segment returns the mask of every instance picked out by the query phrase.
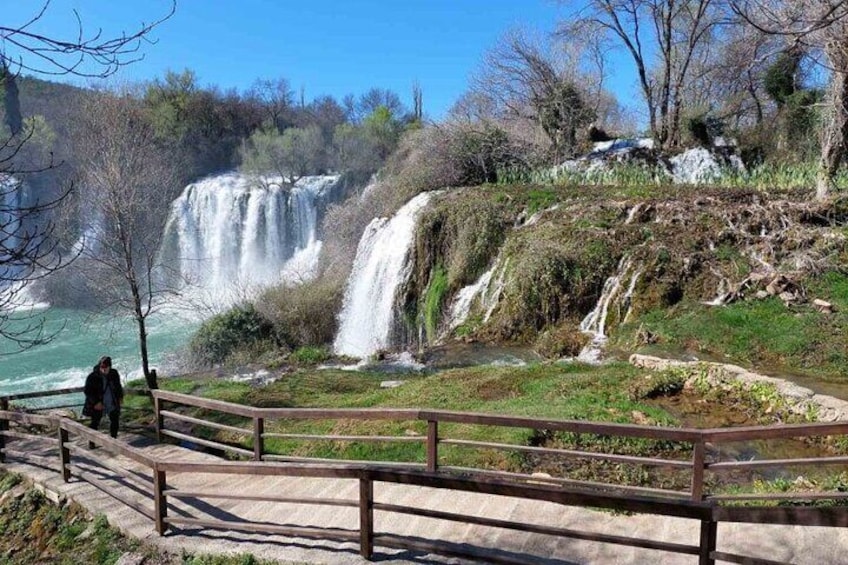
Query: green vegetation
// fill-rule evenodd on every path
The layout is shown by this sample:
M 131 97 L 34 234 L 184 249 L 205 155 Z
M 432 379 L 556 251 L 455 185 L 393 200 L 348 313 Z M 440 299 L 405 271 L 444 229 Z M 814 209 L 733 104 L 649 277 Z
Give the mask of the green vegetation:
M 674 420 L 664 410 L 630 398 L 627 386 L 641 372 L 628 364 L 614 364 L 601 367 L 568 364 L 563 365 L 534 365 L 523 368 L 483 367 L 451 370 L 428 376 L 407 376 L 402 386 L 391 389 L 380 388 L 384 374 L 335 371 L 297 371 L 261 388 L 250 387 L 240 383 L 199 379 L 162 379 L 162 387 L 254 406 L 320 408 L 374 407 L 427 408 L 567 419 L 626 422 L 633 422 L 633 414 L 659 425 L 674 425 Z M 425 451 L 423 443 L 310 442 L 268 437 L 265 448 L 274 453 L 302 456 L 379 460 L 424 461 Z M 338 421 L 272 421 L 265 426 L 267 432 L 348 435 L 394 435 L 425 436 L 426 422 Z M 530 463 L 518 456 L 487 450 L 476 451 L 446 445 L 440 452 L 444 463 L 518 470 Z M 441 429 L 445 435 L 483 441 L 500 441 L 525 445 L 538 440 L 528 430 L 445 424 Z M 209 433 L 219 441 L 239 441 L 241 437 L 215 432 Z
M 11 565 L 28 565 L 32 563 L 54 563 L 69 565 L 84 563 L 111 564 L 117 562 L 123 554 L 130 553 L 143 557 L 145 563 L 160 565 L 262 565 L 271 563 L 246 554 L 221 556 L 197 555 L 184 552 L 179 556 L 159 552 L 153 546 L 125 537 L 117 530 L 109 525 L 104 516 L 91 517 L 81 506 L 73 502 L 67 502 L 57 505 L 28 483 L 19 475 L 0 469 L 0 530 L 3 534 L 0 538 L 0 563 Z
M 848 341 L 842 338 L 848 319 L 848 275 L 837 272 L 829 272 L 809 281 L 806 295 L 828 301 L 835 306 L 835 312 L 828 314 L 818 312 L 809 303 L 787 307 L 777 298 L 736 302 L 723 307 L 712 307 L 693 301 L 685 301 L 669 309 L 657 308 L 646 313 L 624 327 L 615 340 L 619 343 L 632 343 L 635 332 L 648 330 L 660 344 L 673 348 L 684 348 L 723 356 L 734 361 L 763 367 L 777 368 L 827 379 L 844 379 L 844 369 L 848 360 Z
M 328 360 L 331 356 L 330 351 L 325 347 L 307 346 L 303 346 L 292 352 L 292 354 L 288 357 L 290 362 L 300 365 L 315 365 Z
M 189 346 L 191 354 L 195 361 L 201 364 L 216 364 L 223 361 L 241 346 L 269 340 L 272 334 L 271 324 L 258 313 L 253 305 L 249 304 L 235 307 L 204 322 L 193 337 Z
M 448 284 L 447 273 L 443 266 L 439 263 L 431 274 L 431 279 L 424 298 L 424 322 L 428 340 L 433 340 L 437 339 L 438 323 L 440 319 Z

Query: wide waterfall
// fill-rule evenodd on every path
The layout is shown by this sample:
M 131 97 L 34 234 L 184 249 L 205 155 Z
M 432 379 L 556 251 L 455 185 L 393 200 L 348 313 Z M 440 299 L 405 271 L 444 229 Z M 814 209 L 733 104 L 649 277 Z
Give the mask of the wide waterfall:
M 410 258 L 416 221 L 420 211 L 427 205 L 432 195 L 423 192 L 408 202 L 391 219 L 383 218 L 375 219 L 369 224 L 360 240 L 345 294 L 343 307 L 340 317 L 340 328 L 334 343 L 334 349 L 337 354 L 361 358 L 391 346 L 391 335 L 397 289 L 409 278 L 411 266 Z
M 309 280 L 313 275 L 321 245 L 318 235 L 318 208 L 326 199 L 340 178 L 336 176 L 304 177 L 292 187 L 286 187 L 278 179 L 250 177 L 234 173 L 204 179 L 189 185 L 173 203 L 165 231 L 161 253 L 163 264 L 176 265 L 181 279 L 194 288 L 198 288 L 222 300 L 255 288 L 284 282 Z

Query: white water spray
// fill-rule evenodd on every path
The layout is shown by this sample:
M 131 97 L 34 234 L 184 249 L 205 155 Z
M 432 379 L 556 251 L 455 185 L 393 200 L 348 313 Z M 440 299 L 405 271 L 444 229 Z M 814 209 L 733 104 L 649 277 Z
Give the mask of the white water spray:
M 373 220 L 366 229 L 358 245 L 356 256 L 346 290 L 343 307 L 340 317 L 340 328 L 334 343 L 334 350 L 337 354 L 363 358 L 392 345 L 390 341 L 397 290 L 408 279 L 411 268 L 410 258 L 416 221 L 420 212 L 429 202 L 432 193 L 421 193 L 401 208 L 393 218 L 381 218 Z
M 181 278 L 209 296 L 221 298 L 231 294 L 233 288 L 253 289 L 285 282 L 304 282 L 313 276 L 321 246 L 317 237 L 318 205 L 338 180 L 337 176 L 304 177 L 292 187 L 284 187 L 279 179 L 267 178 L 258 179 L 232 173 L 208 178 L 188 186 L 172 205 L 171 214 L 166 226 L 162 252 L 163 262 L 176 264 Z
M 592 336 L 590 343 L 585 346 L 578 356 L 577 360 L 589 363 L 599 363 L 602 349 L 607 340 L 606 325 L 610 307 L 620 299 L 622 304 L 626 304 L 627 310 L 622 320 L 626 320 L 630 313 L 630 301 L 638 279 L 641 274 L 641 270 L 633 271 L 627 290 L 622 294 L 622 282 L 632 268 L 632 262 L 629 256 L 624 256 L 620 261 L 616 273 L 605 281 L 601 294 L 595 307 L 583 320 L 580 325 L 580 330 Z

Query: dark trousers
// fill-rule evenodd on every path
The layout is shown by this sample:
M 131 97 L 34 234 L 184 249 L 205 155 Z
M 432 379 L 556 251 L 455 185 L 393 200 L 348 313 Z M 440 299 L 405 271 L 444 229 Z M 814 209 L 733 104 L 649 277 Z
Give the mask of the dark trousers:
M 119 408 L 108 413 L 110 421 L 110 433 L 111 437 L 116 438 L 118 433 L 120 410 Z M 94 430 L 99 430 L 100 423 L 103 415 L 103 411 L 94 410 L 91 417 L 90 428 Z M 89 446 L 92 446 L 91 441 Z

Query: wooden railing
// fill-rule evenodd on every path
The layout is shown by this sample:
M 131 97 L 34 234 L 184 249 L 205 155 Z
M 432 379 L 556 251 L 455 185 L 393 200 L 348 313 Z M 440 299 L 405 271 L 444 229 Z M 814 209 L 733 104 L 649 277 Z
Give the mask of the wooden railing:
M 467 549 L 448 548 L 436 541 L 413 540 L 374 531 L 374 511 L 389 512 L 572 538 L 698 555 L 700 564 L 718 560 L 755 563 L 767 561 L 716 551 L 718 522 L 738 522 L 848 527 L 848 506 L 768 506 L 776 501 L 829 500 L 839 503 L 848 493 L 837 492 L 725 495 L 706 492 L 706 474 L 797 465 L 848 466 L 848 456 L 746 461 L 720 461 L 709 458 L 708 450 L 717 443 L 848 434 L 848 422 L 700 430 L 501 416 L 496 415 L 413 409 L 295 409 L 257 408 L 158 390 L 152 392 L 157 435 L 225 451 L 250 461 L 187 462 L 158 460 L 66 418 L 9 411 L 0 397 L 0 440 L 22 438 L 25 434 L 9 430 L 9 423 L 52 426 L 57 430 L 57 458 L 64 481 L 77 476 L 150 518 L 161 536 L 172 526 L 240 530 L 307 537 L 359 540 L 361 555 L 370 559 L 376 545 L 467 555 Z M 694 519 L 702 525 L 698 546 L 601 534 L 376 502 L 373 496 L 375 482 L 418 485 L 432 488 L 501 495 L 580 506 Z M 479 449 L 508 450 L 568 459 L 591 459 L 622 465 L 665 467 L 692 473 L 688 491 L 643 487 L 490 470 L 452 467 L 442 464 L 440 445 Z M 359 530 L 347 530 L 212 519 L 202 520 L 167 513 L 173 502 L 187 499 L 235 500 L 350 507 L 359 509 Z M 592 451 L 588 449 L 559 449 L 447 437 L 446 430 L 453 424 L 566 432 L 583 436 L 639 438 L 690 444 L 691 452 L 689 459 L 654 458 Z M 196 473 L 247 476 L 294 476 L 358 481 L 359 500 L 300 498 L 176 488 L 166 480 L 170 475 Z M 306 441 L 416 441 L 425 444 L 423 460 L 392 462 L 307 460 L 265 450 L 265 439 L 273 437 Z M 98 443 L 105 453 L 125 455 L 151 473 L 144 489 L 149 495 L 148 505 L 130 501 L 71 460 L 80 449 L 69 443 L 71 436 Z M 427 434 L 410 438 L 402 436 L 288 434 L 273 432 L 275 420 L 319 420 L 419 421 Z M 219 442 L 165 427 L 170 420 L 238 435 L 245 439 L 239 444 Z M 245 419 L 242 427 L 184 413 L 186 407 Z M 7 454 L 25 458 L 29 455 L 0 443 L 0 457 Z M 105 466 L 121 477 L 132 474 L 101 457 Z M 516 563 L 521 558 L 486 555 L 489 562 Z M 750 506 L 731 506 L 727 502 L 741 500 L 762 504 Z

